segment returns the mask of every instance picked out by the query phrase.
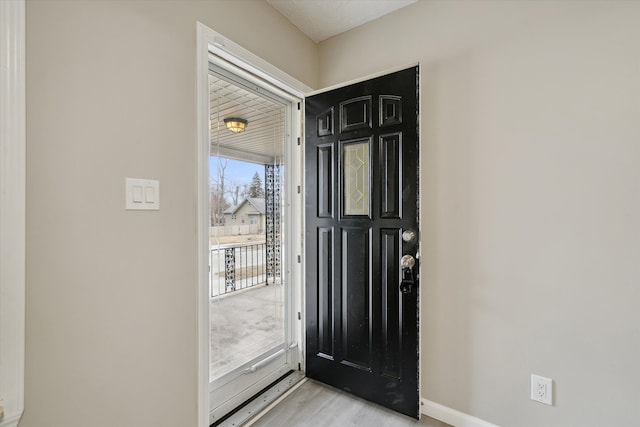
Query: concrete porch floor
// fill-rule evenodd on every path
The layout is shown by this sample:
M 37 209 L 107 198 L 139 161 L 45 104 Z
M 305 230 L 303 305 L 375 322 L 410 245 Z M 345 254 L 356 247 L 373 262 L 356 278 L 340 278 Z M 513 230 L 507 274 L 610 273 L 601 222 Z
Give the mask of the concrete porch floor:
M 210 299 L 210 325 L 211 329 L 210 362 L 210 380 L 222 376 L 279 344 L 283 343 L 284 337 L 283 288 L 281 284 L 261 285 Z

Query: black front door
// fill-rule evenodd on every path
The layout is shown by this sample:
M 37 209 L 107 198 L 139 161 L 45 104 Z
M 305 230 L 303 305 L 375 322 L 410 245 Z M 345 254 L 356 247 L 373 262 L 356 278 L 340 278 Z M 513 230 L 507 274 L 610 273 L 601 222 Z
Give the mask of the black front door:
M 306 213 L 306 372 L 308 376 L 410 416 L 418 418 L 418 372 L 417 265 L 411 267 L 418 250 L 417 202 L 418 198 L 417 83 L 418 67 L 306 97 L 305 141 Z

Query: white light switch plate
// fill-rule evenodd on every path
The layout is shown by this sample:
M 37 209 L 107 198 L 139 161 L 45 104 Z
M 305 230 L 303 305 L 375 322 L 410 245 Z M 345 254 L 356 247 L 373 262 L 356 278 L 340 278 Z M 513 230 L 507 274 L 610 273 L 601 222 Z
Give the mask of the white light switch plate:
M 131 178 L 126 178 L 125 186 L 126 200 L 125 206 L 126 210 L 160 210 L 159 181 L 155 180 Z

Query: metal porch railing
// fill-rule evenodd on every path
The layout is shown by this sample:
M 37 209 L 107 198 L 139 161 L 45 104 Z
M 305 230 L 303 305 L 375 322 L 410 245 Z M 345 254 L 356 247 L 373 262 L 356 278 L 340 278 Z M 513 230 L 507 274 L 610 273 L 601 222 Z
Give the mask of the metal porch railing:
M 210 296 L 215 297 L 266 283 L 267 279 L 267 253 L 266 242 L 214 246 L 210 248 Z

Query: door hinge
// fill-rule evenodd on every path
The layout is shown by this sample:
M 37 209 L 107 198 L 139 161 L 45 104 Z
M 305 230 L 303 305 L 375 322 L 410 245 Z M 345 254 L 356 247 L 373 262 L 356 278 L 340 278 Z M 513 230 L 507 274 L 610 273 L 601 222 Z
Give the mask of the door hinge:
M 297 316 L 298 320 L 301 320 L 301 312 L 297 312 Z
M 301 104 L 299 101 L 297 104 L 297 110 L 300 110 L 301 108 Z
M 297 137 L 297 145 L 300 146 L 301 144 L 301 138 L 299 137 Z
M 298 368 L 299 372 L 301 369 L 301 365 L 302 364 L 298 363 Z
M 301 192 L 301 186 L 297 186 L 297 193 L 300 194 Z
M 301 263 L 301 256 L 299 255 L 297 255 L 297 262 L 300 263 Z

